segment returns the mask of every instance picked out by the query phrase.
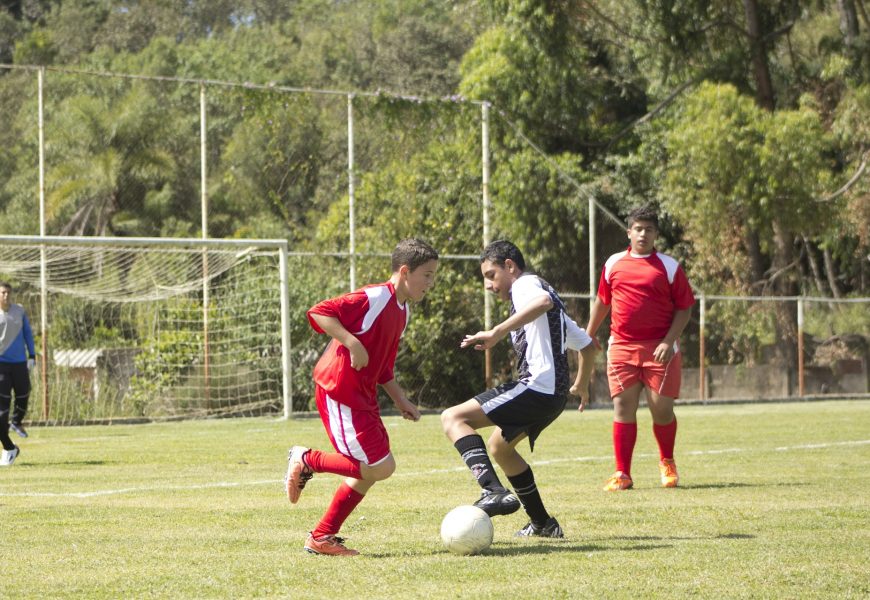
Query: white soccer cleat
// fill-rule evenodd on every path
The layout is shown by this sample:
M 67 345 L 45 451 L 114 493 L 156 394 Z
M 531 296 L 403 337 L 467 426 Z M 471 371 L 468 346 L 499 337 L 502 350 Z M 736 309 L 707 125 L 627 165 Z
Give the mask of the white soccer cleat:
M 16 446 L 11 450 L 3 450 L 0 456 L 0 466 L 11 466 L 14 462 L 17 457 L 20 453 L 20 449 Z

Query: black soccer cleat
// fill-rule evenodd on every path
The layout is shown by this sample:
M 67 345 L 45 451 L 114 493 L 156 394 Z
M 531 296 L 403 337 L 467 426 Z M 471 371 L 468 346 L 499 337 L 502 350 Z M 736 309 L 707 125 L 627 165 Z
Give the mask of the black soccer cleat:
M 495 491 L 484 489 L 481 496 L 473 505 L 483 510 L 488 516 L 492 517 L 498 515 L 508 515 L 518 511 L 521 505 L 517 497 L 511 492 L 507 490 Z
M 23 438 L 27 438 L 29 434 L 28 434 L 21 423 L 11 422 L 10 421 L 9 428 L 12 432 L 13 431 Z
M 515 534 L 516 537 L 536 537 L 563 538 L 564 534 L 558 522 L 554 517 L 550 517 L 544 525 L 540 526 L 530 522 L 522 529 Z

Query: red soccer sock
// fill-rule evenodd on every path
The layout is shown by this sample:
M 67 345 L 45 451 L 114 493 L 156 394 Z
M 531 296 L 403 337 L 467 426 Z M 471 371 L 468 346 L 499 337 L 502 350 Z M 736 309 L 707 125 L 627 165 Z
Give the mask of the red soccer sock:
M 360 463 L 358 460 L 349 458 L 337 452 L 331 453 L 326 453 L 318 450 L 310 449 L 303 457 L 305 463 L 316 473 L 331 473 L 356 479 L 361 479 Z
M 315 540 L 327 535 L 334 535 L 338 533 L 343 523 L 365 496 L 359 493 L 354 490 L 343 481 L 335 494 L 329 506 L 318 525 L 311 533 Z
M 630 476 L 630 472 L 633 452 L 637 436 L 637 423 L 624 423 L 613 421 L 613 442 L 616 466 L 616 470 L 624 473 Z
M 671 424 L 663 425 L 653 424 L 653 431 L 659 447 L 660 455 L 660 459 L 673 459 L 675 440 L 677 429 L 677 421 L 675 417 Z

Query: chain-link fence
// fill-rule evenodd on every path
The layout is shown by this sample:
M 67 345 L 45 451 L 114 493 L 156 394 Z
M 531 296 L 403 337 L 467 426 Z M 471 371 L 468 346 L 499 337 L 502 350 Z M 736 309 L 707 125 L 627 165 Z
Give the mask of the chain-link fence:
M 585 186 L 590 179 L 578 157 L 552 156 L 526 138 L 518 126 L 495 108 L 457 98 L 426 99 L 237 83 L 0 65 L 5 82 L 14 82 L 15 100 L 0 118 L 0 140 L 9 151 L 0 159 L 0 229 L 6 234 L 175 238 L 280 238 L 308 253 L 291 256 L 288 267 L 293 345 L 292 405 L 295 411 L 311 408 L 311 369 L 325 341 L 308 330 L 303 311 L 318 300 L 389 277 L 386 256 L 398 239 L 414 236 L 436 241 L 443 259 L 436 289 L 416 311 L 398 359 L 402 382 L 425 407 L 445 406 L 469 397 L 486 383 L 510 377 L 511 357 L 506 343 L 493 352 L 489 368 L 478 353 L 458 351 L 460 337 L 504 316 L 502 305 L 485 306 L 476 255 L 488 239 L 509 238 L 522 248 L 530 265 L 568 298 L 570 310 L 582 326 L 588 317 L 589 290 L 594 290 L 604 259 L 626 247 L 625 224 L 600 206 Z M 798 335 L 799 299 L 708 297 L 696 311 L 682 339 L 685 366 L 683 398 L 710 400 L 867 392 L 866 298 L 846 302 L 804 299 L 802 335 Z M 597 402 L 609 401 L 602 375 L 595 382 Z M 79 342 L 72 350 L 96 347 L 96 338 Z M 193 302 L 204 302 L 202 290 Z

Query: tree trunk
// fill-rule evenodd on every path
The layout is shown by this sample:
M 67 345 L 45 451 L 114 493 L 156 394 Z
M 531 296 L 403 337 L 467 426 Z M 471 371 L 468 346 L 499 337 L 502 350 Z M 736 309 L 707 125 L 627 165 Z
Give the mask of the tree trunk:
M 777 275 L 772 287 L 775 295 L 780 296 L 796 296 L 796 287 L 795 282 L 788 272 L 789 267 L 793 262 L 794 250 L 792 237 L 789 231 L 782 226 L 776 218 L 772 222 L 774 234 L 774 245 L 773 268 Z M 796 310 L 793 302 L 776 302 L 776 320 L 779 333 L 777 344 L 778 354 L 782 361 L 783 366 L 788 367 L 797 365 L 797 321 Z
M 834 298 L 840 298 L 843 296 L 837 280 L 836 265 L 831 254 L 829 249 L 825 248 L 823 251 L 824 263 L 828 281 L 832 294 Z
M 762 35 L 757 0 L 744 0 L 744 4 L 747 26 L 747 34 L 750 40 L 750 50 L 752 58 L 753 71 L 756 84 L 756 99 L 759 105 L 769 111 L 773 111 L 775 107 L 775 100 L 768 62 L 766 45 Z
M 837 0 L 837 7 L 840 19 L 840 29 L 844 37 L 847 48 L 853 49 L 859 34 L 859 26 L 858 17 L 854 0 Z
M 806 236 L 802 236 L 802 240 L 807 252 L 807 257 L 808 261 L 818 293 L 822 296 L 827 295 L 828 291 L 821 274 L 821 270 L 818 263 L 818 257 L 814 248 L 811 242 L 807 240 Z
M 755 230 L 749 230 L 746 236 L 746 248 L 750 263 L 750 275 L 749 288 L 751 292 L 763 286 L 765 268 L 758 234 Z

